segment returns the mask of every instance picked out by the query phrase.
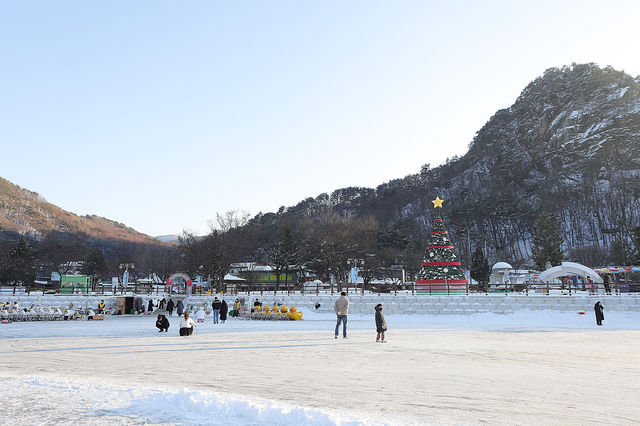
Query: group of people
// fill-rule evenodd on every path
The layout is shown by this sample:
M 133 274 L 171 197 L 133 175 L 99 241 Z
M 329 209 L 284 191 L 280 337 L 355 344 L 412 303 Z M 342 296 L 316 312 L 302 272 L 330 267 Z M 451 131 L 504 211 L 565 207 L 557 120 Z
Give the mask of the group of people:
M 193 334 L 194 329 L 197 325 L 190 316 L 189 312 L 184 312 L 180 320 L 179 335 L 182 336 L 189 336 Z M 163 314 L 158 314 L 156 322 L 156 328 L 158 328 L 158 332 L 168 332 L 170 325 L 168 318 Z
M 334 305 L 334 310 L 337 317 L 337 322 L 335 328 L 335 333 L 334 338 L 338 339 L 340 327 L 342 324 L 343 339 L 348 339 L 347 332 L 347 320 L 350 303 L 345 292 L 341 292 L 340 296 L 336 301 Z M 385 343 L 385 333 L 388 329 L 386 321 L 382 311 L 383 307 L 381 303 L 380 303 L 375 306 L 375 312 L 374 316 L 377 334 L 376 342 Z
M 347 332 L 347 322 L 350 303 L 345 292 L 341 292 L 340 296 L 336 301 L 334 305 L 334 309 L 337 319 L 335 330 L 334 338 L 338 339 L 340 328 L 342 325 L 343 339 L 348 339 Z M 384 306 L 380 303 L 375 306 L 374 317 L 377 335 L 376 342 L 385 343 L 385 333 L 388 329 L 384 315 L 382 312 Z M 219 321 L 224 322 L 227 318 L 228 310 L 228 306 L 224 299 L 220 300 L 216 297 L 212 303 L 213 317 L 213 323 L 218 325 Z M 182 336 L 191 335 L 196 324 L 189 316 L 189 312 L 185 312 L 180 324 L 179 334 Z M 604 319 L 604 307 L 599 300 L 594 306 L 597 325 L 601 326 Z M 160 332 L 167 332 L 169 327 L 169 321 L 164 315 L 160 314 L 156 322 L 156 326 Z M 260 307 L 261 303 L 256 299 L 253 306 Z M 169 304 L 166 309 L 169 311 Z M 181 301 L 177 302 L 182 305 Z
M 216 297 L 215 297 L 212 303 L 212 307 L 213 323 L 217 324 L 221 321 L 223 324 L 226 320 L 228 315 L 228 305 L 224 299 L 220 300 Z
M 347 321 L 348 311 L 350 303 L 346 296 L 346 292 L 342 292 L 340 297 L 336 301 L 334 305 L 334 310 L 337 317 L 337 322 L 335 328 L 335 334 L 334 338 L 338 339 L 340 327 L 342 324 L 343 338 L 347 340 Z M 376 341 L 377 342 L 385 343 L 385 333 L 387 330 L 387 326 L 385 318 L 382 312 L 383 307 L 380 303 L 375 306 L 375 313 L 374 317 L 375 321 L 377 334 Z M 597 326 L 603 326 L 602 321 L 604 321 L 604 308 L 601 302 L 599 300 L 594 306 L 596 320 Z
M 183 316 L 180 321 L 179 336 L 188 336 L 192 334 L 194 329 L 197 325 L 190 317 L 189 312 L 185 312 Z M 163 314 L 159 314 L 156 321 L 156 326 L 159 332 L 168 332 L 170 325 L 167 317 Z
M 184 306 L 182 300 L 178 300 L 178 301 L 174 303 L 173 299 L 169 299 L 168 303 L 164 298 L 159 302 L 158 308 L 162 310 L 166 310 L 169 316 L 172 316 L 175 309 L 178 316 L 182 316 L 184 310 Z M 166 302 L 166 307 L 164 306 Z
M 166 304 L 166 310 L 170 317 L 175 307 L 177 314 L 181 317 L 179 332 L 180 336 L 187 336 L 193 334 L 194 329 L 197 325 L 191 317 L 189 311 L 185 311 L 183 303 L 180 299 L 175 304 L 171 298 L 168 303 L 163 298 L 159 303 L 158 307 L 164 310 Z M 212 312 L 213 324 L 224 323 L 227 319 L 229 311 L 227 302 L 223 299 L 221 300 L 215 297 L 211 304 Z M 156 321 L 156 326 L 159 332 L 167 332 L 170 326 L 167 316 L 163 314 L 159 314 Z M 206 314 L 202 306 L 196 313 L 196 318 L 198 322 L 204 322 Z M 237 298 L 234 304 L 234 309 L 239 309 L 241 303 Z M 152 302 L 150 299 L 149 304 L 151 308 Z

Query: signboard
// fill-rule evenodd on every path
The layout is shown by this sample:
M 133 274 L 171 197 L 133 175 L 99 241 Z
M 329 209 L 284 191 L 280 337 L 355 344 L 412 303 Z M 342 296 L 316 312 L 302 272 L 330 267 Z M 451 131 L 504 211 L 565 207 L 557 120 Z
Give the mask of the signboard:
M 72 294 L 76 292 L 88 293 L 91 289 L 91 277 L 87 275 L 62 275 L 60 282 L 60 294 Z

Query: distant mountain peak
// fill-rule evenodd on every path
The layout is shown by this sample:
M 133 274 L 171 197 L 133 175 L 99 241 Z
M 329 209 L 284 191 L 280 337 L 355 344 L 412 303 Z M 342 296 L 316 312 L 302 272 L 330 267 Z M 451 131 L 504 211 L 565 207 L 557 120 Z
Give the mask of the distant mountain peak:
M 179 235 L 170 234 L 168 235 L 155 236 L 154 238 L 165 243 L 176 244 L 179 242 Z

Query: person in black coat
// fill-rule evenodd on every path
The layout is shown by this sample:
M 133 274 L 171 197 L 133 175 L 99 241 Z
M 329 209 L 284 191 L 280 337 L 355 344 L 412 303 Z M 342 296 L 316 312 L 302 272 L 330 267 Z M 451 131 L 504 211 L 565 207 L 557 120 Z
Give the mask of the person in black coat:
M 164 297 L 160 300 L 158 307 L 162 310 L 165 309 L 166 301 Z
M 382 304 L 378 304 L 375 308 L 375 319 L 377 334 L 376 342 L 385 343 L 385 333 L 387 330 L 387 325 L 383 314 L 382 313 Z
M 178 315 L 178 316 L 182 316 L 182 315 L 184 311 L 184 306 L 182 302 L 182 300 L 178 300 L 178 301 L 176 304 L 176 311 Z
M 148 311 L 150 315 L 153 311 L 154 306 L 153 301 L 154 300 L 150 299 L 149 300 L 147 311 Z
M 167 332 L 170 325 L 168 320 L 164 315 L 160 314 L 159 314 L 156 322 L 156 326 L 159 330 L 159 332 L 163 332 L 161 331 Z
M 596 322 L 598 326 L 602 326 L 602 322 L 604 319 L 603 306 L 599 300 L 594 306 L 594 309 L 596 318 Z
M 610 295 L 611 294 L 610 279 L 608 274 L 604 274 L 603 279 L 604 286 L 606 294 Z
M 218 324 L 219 320 L 220 312 L 222 304 L 220 300 L 216 297 L 215 297 L 213 302 L 212 303 L 212 307 L 213 313 L 212 311 L 213 317 L 213 322 L 214 324 Z
M 228 306 L 225 300 L 223 299 L 221 303 L 220 314 L 220 320 L 223 324 L 226 321 L 228 312 Z
M 174 303 L 172 299 L 171 298 L 167 304 L 167 308 L 166 308 L 168 312 L 169 316 L 171 316 L 174 308 Z

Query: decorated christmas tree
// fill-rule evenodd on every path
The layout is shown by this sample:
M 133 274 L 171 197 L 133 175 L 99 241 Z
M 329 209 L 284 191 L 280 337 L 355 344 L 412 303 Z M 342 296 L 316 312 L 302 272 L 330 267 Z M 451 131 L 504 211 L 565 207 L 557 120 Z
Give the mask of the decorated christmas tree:
M 462 292 L 466 291 L 468 281 L 461 268 L 461 263 L 454 250 L 453 244 L 445 227 L 439 211 L 436 216 L 434 227 L 429 241 L 426 247 L 425 254 L 421 264 L 421 268 L 416 281 L 416 290 L 421 293 L 435 293 Z M 438 197 L 432 201 L 434 204 L 434 208 L 442 208 L 443 201 Z

